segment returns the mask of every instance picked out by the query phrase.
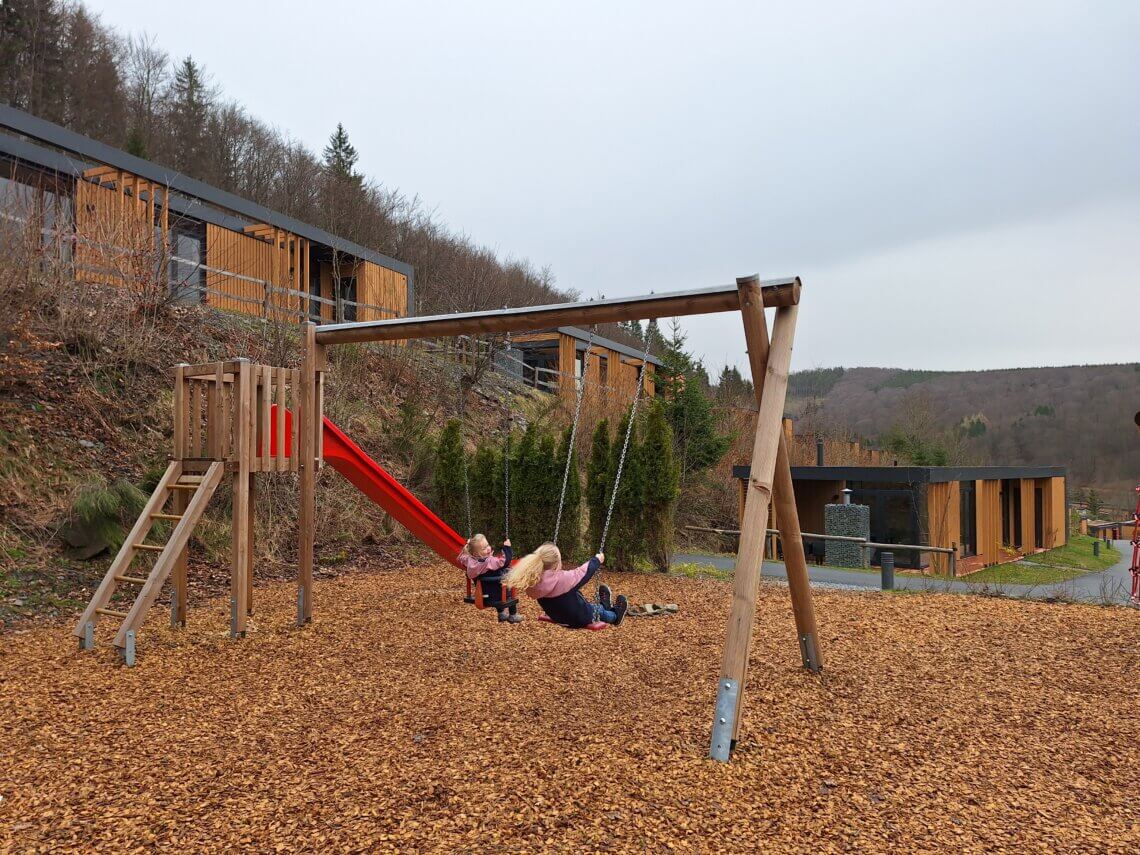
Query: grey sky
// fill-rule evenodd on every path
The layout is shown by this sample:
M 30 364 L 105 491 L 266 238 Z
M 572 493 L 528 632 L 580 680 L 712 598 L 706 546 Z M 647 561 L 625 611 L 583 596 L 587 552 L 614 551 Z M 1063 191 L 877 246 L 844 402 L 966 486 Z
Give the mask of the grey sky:
M 742 273 L 803 276 L 805 286 L 794 368 L 844 364 L 956 369 L 1139 360 L 1140 324 L 1120 320 L 1134 306 L 1140 249 L 1140 4 L 1134 0 L 1002 2 L 627 3 L 605 2 L 355 3 L 338 0 L 260 4 L 199 0 L 192 8 L 143 0 L 104 0 L 91 5 L 121 31 L 150 31 L 174 57 L 192 53 L 248 111 L 319 150 L 338 121 L 344 122 L 367 174 L 423 198 L 447 223 L 502 252 L 552 266 L 560 285 L 609 296 L 725 283 Z M 737 318 L 687 319 L 690 342 L 714 372 L 725 362 L 743 363 L 743 338 Z

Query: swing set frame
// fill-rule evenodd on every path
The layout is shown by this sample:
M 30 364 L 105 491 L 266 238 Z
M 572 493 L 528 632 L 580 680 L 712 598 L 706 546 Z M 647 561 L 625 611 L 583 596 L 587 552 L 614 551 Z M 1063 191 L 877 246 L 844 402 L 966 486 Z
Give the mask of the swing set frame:
M 327 366 L 327 348 L 338 344 L 405 341 L 415 339 L 516 332 L 565 325 L 587 326 L 598 323 L 740 311 L 743 321 L 758 410 L 734 580 L 734 587 L 712 725 L 710 758 L 727 762 L 740 734 L 744 695 L 769 510 L 773 504 L 784 548 L 784 557 L 802 665 L 813 673 L 821 672 L 823 664 L 786 444 L 781 426 L 802 284 L 798 277 L 762 282 L 757 274 L 738 278 L 734 285 L 633 297 L 476 312 L 323 325 L 303 324 L 299 428 L 301 449 L 298 566 L 298 624 L 311 622 L 314 555 L 315 478 L 321 459 L 320 442 L 323 405 L 323 374 Z M 770 338 L 763 310 L 776 309 Z

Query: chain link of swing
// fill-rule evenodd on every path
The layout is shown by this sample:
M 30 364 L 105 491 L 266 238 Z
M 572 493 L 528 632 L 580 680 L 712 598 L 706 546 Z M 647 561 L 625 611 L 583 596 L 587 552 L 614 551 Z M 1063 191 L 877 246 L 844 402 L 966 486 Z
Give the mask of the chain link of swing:
M 574 462 L 574 451 L 581 413 L 589 359 L 596 331 L 596 324 L 591 330 L 590 335 L 582 361 L 581 378 L 578 378 L 575 410 L 571 429 L 571 433 L 566 451 L 566 459 L 559 503 L 552 542 L 557 544 L 567 491 L 569 475 Z
M 646 344 L 642 359 L 636 388 L 621 452 L 605 521 L 597 553 L 604 553 L 604 547 L 610 526 L 622 475 L 644 382 L 647 361 L 650 348 L 650 342 L 647 335 Z

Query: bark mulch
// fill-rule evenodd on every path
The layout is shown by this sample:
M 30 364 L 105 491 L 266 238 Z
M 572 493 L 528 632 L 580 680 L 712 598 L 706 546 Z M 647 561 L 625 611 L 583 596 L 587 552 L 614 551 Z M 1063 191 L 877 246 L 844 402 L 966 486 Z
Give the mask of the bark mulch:
M 301 632 L 290 628 L 296 590 L 286 583 L 257 588 L 256 630 L 241 643 L 226 640 L 227 606 L 219 600 L 191 612 L 191 628 L 173 633 L 157 611 L 141 636 L 138 667 L 117 667 L 104 632 L 96 654 L 77 652 L 67 626 L 41 626 L 0 636 L 0 851 L 174 849 L 198 851 L 665 851 L 1137 851 L 1140 847 L 1140 680 L 1140 612 L 941 595 L 817 593 L 827 670 L 821 679 L 800 670 L 786 589 L 767 585 L 761 590 L 741 743 L 730 766 L 705 760 L 730 592 L 725 582 L 608 574 L 607 582 L 637 601 L 678 603 L 679 614 L 595 633 L 572 632 L 530 620 L 512 627 L 463 605 L 457 571 L 436 567 L 344 577 L 316 585 L 315 623 Z

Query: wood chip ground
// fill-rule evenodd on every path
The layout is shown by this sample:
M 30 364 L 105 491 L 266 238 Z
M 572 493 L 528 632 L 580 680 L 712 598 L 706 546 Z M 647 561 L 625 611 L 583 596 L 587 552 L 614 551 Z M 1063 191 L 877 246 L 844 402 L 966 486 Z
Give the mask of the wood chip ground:
M 463 605 L 457 571 L 429 566 L 406 573 L 372 573 L 316 584 L 314 625 L 292 629 L 295 589 L 283 583 L 257 589 L 255 631 L 244 641 L 229 642 L 225 601 L 192 610 L 188 630 L 172 632 L 157 609 L 141 636 L 138 667 L 118 667 L 103 631 L 96 653 L 79 653 L 67 626 L 38 627 L 0 637 L 0 851 L 496 851 L 987 851 L 1134 852 L 1140 850 L 1140 612 L 938 595 L 896 596 L 823 591 L 816 593 L 827 668 L 822 679 L 800 669 L 786 588 L 764 585 L 759 599 L 742 740 L 730 766 L 707 761 L 709 727 L 731 590 L 724 582 L 608 574 L 607 582 L 636 601 L 679 603 L 679 615 L 594 633 L 571 632 L 531 620 L 513 627 Z

